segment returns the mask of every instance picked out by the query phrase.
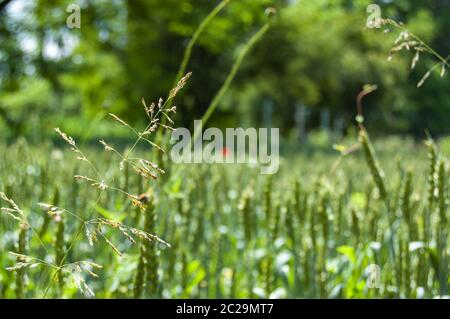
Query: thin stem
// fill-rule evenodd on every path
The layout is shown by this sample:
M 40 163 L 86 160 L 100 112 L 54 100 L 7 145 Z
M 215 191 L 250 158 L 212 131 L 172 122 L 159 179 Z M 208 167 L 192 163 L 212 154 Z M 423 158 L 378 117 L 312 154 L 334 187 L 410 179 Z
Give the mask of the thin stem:
M 217 107 L 222 99 L 224 95 L 227 91 L 236 74 L 240 67 L 245 57 L 250 50 L 262 37 L 269 29 L 271 25 L 270 22 L 267 22 L 255 33 L 245 45 L 240 52 L 229 73 L 224 83 L 212 101 L 207 110 L 201 119 L 203 126 L 208 121 L 210 117 Z M 195 141 L 200 133 L 200 129 L 197 129 L 194 133 L 193 137 L 192 142 Z
M 51 286 L 51 284 L 61 269 L 62 266 L 67 258 L 69 253 L 73 247 L 78 238 L 82 232 L 85 226 L 85 225 L 84 221 L 79 228 L 75 235 L 71 241 L 59 265 L 58 264 L 58 269 L 54 272 L 49 281 L 44 292 L 44 294 L 42 298 L 45 299 L 48 293 Z M 94 208 L 97 205 L 100 200 L 103 193 L 103 190 L 101 190 L 94 204 Z M 89 216 L 88 220 L 91 218 L 94 213 L 94 210 L 92 210 Z
M 195 31 L 186 48 L 184 52 L 184 55 L 174 82 L 174 87 L 185 73 L 187 66 L 191 56 L 193 48 L 198 38 L 203 31 L 206 27 L 213 19 L 231 0 L 222 0 L 208 15 L 201 23 Z

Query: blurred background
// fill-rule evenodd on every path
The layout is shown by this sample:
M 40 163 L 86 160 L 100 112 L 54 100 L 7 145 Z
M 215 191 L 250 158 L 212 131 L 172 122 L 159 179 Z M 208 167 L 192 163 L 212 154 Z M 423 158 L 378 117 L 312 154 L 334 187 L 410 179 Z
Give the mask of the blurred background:
M 450 101 L 449 78 L 433 74 L 421 88 L 415 86 L 436 61 L 424 55 L 414 70 L 410 68 L 413 52 L 400 52 L 388 63 L 387 58 L 398 32 L 387 27 L 376 29 L 366 29 L 367 6 L 372 3 L 380 5 L 382 16 L 401 21 L 444 57 L 450 52 L 450 0 L 369 0 L 232 0 L 226 8 L 210 23 L 197 42 L 187 69 L 193 72 L 191 80 L 176 102 L 178 106 L 177 126 L 192 127 L 194 119 L 199 119 L 224 81 L 240 49 L 267 20 L 266 7 L 274 7 L 277 11 L 271 28 L 245 58 L 234 81 L 208 124 L 217 127 L 280 127 L 284 138 L 296 142 L 318 132 L 340 136 L 348 134 L 354 128 L 355 98 L 365 83 L 378 84 L 378 90 L 365 99 L 364 110 L 367 124 L 373 134 L 407 134 L 421 139 L 426 129 L 433 135 L 449 134 Z M 120 138 L 121 130 L 101 119 L 111 111 L 136 124 L 143 124 L 146 117 L 139 100 L 153 101 L 166 96 L 174 81 L 187 44 L 197 27 L 219 1 L 207 0 L 2 0 L 6 4 L 0 13 L 0 134 L 7 142 L 23 136 L 35 143 L 54 137 L 53 127 L 59 127 L 77 138 L 93 139 L 103 135 Z M 67 6 L 73 3 L 81 7 L 81 28 L 70 29 L 66 26 Z

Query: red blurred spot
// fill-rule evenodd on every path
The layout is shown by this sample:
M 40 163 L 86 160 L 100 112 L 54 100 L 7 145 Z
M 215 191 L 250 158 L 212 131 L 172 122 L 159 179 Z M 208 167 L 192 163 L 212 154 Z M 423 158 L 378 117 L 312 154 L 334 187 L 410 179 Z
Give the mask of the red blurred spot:
M 228 156 L 230 152 L 228 147 L 224 147 L 221 152 L 224 157 L 227 157 Z

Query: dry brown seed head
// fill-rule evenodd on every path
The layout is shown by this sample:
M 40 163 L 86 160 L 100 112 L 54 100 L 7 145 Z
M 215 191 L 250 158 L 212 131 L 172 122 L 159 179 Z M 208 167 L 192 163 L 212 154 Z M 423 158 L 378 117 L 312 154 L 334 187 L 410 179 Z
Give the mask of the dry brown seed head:
M 141 203 L 146 204 L 149 202 L 149 194 L 145 193 L 144 193 L 140 195 L 139 194 L 138 199 Z

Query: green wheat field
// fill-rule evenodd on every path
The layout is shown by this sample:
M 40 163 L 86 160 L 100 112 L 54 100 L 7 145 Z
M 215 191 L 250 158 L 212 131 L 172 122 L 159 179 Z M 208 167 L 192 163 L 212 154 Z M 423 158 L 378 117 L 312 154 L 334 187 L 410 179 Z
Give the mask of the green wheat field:
M 47 298 L 295 298 L 380 299 L 449 298 L 450 292 L 449 184 L 450 180 L 450 112 L 448 23 L 450 15 L 448 1 L 226 0 L 41 1 L 21 0 L 0 0 L 0 299 Z M 205 128 L 279 128 L 279 170 L 274 174 L 261 174 L 261 164 L 177 164 L 170 156 L 172 132 L 185 127 L 196 137 L 195 120 L 201 120 Z
M 112 179 L 114 184 L 130 193 L 140 194 L 150 187 L 149 203 L 142 209 L 131 205 L 126 195 L 114 191 L 103 195 L 88 184 L 76 182 L 71 176 L 91 170 L 75 159 L 72 151 L 48 146 L 36 148 L 22 140 L 2 149 L 0 186 L 22 209 L 30 227 L 20 227 L 15 219 L 1 218 L 1 296 L 5 298 L 24 297 L 61 297 L 70 298 L 94 295 L 99 298 L 121 297 L 242 298 L 396 298 L 433 297 L 446 294 L 448 287 L 448 233 L 446 203 L 448 199 L 446 157 L 437 152 L 434 144 L 417 144 L 396 139 L 375 143 L 380 166 L 373 166 L 373 153 L 364 153 L 363 149 L 344 157 L 324 149 L 282 159 L 280 171 L 275 176 L 259 174 L 259 170 L 244 164 L 224 165 L 175 164 L 166 166 L 164 177 L 149 183 L 125 169 L 121 172 L 114 158 L 100 148 L 90 148 L 87 154 L 102 163 L 100 173 Z M 129 240 L 119 228 L 122 223 L 156 235 L 164 241 Z M 117 221 L 118 225 L 105 223 L 92 247 L 85 227 L 96 228 L 100 219 Z M 379 282 L 368 286 L 368 265 L 380 266 Z M 57 208 L 40 207 L 35 203 L 44 203 L 69 210 L 59 214 Z M 34 258 L 19 257 L 7 251 L 26 255 Z M 382 167 L 384 174 L 380 181 L 376 179 Z M 53 277 L 60 264 L 63 270 Z M 140 149 L 141 156 L 151 155 Z M 86 261 L 82 266 L 72 262 Z M 6 267 L 17 267 L 9 272 Z

